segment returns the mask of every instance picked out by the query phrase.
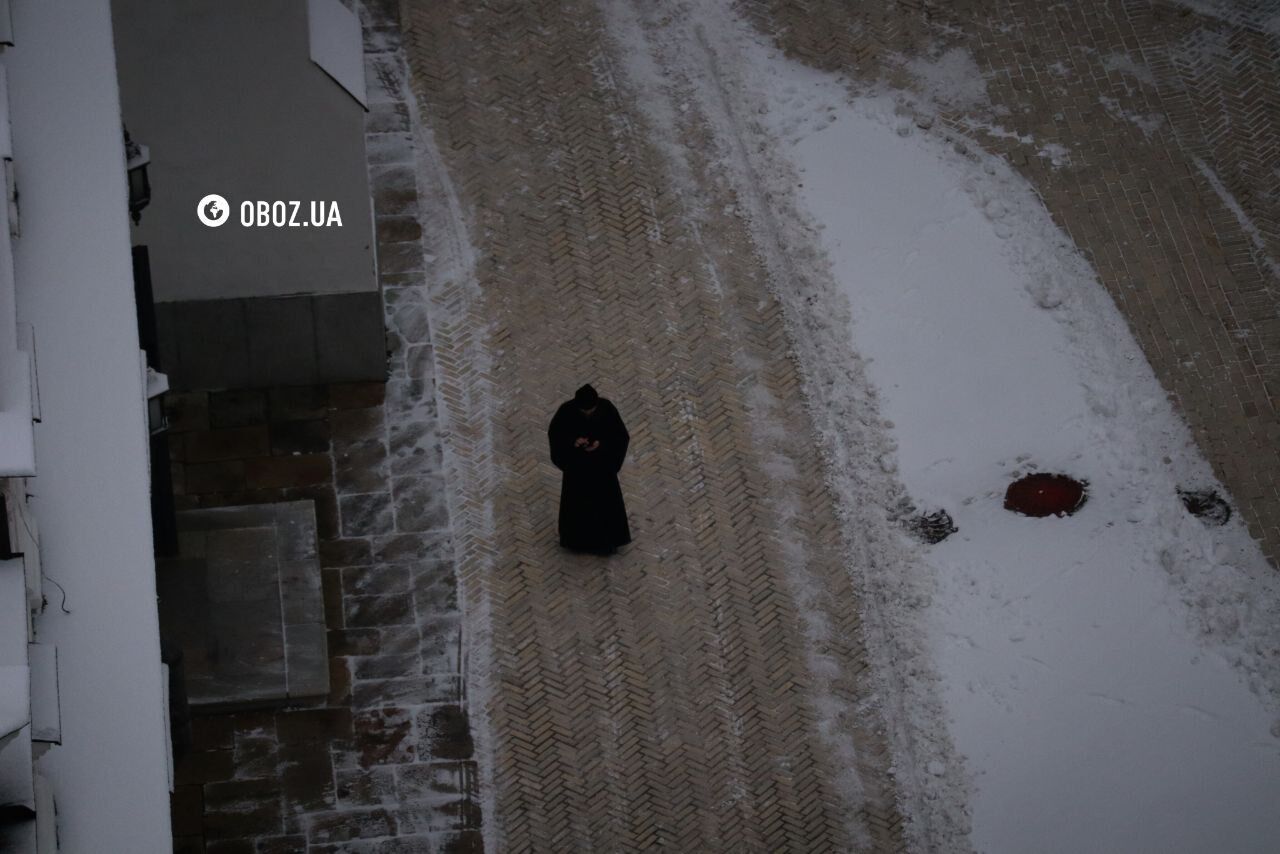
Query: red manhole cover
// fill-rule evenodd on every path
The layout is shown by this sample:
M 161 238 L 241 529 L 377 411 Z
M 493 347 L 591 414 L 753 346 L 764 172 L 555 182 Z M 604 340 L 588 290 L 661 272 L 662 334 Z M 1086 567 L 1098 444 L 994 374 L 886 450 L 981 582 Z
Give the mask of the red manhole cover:
M 1037 473 L 1021 478 L 1010 485 L 1006 492 L 1004 508 L 1029 516 L 1040 517 L 1051 515 L 1071 515 L 1085 503 L 1087 484 L 1064 475 L 1058 474 Z

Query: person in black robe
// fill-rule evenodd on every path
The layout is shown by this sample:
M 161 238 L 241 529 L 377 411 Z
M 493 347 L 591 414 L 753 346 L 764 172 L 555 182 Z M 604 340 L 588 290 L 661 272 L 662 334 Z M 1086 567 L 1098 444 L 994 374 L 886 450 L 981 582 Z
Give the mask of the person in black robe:
M 552 462 L 563 472 L 559 516 L 559 536 L 561 545 L 569 550 L 609 555 L 631 541 L 626 511 L 618 478 L 629 444 L 629 435 L 615 406 L 608 400 L 600 397 L 592 386 L 586 384 L 577 390 L 574 398 L 559 407 L 550 424 L 548 434 Z

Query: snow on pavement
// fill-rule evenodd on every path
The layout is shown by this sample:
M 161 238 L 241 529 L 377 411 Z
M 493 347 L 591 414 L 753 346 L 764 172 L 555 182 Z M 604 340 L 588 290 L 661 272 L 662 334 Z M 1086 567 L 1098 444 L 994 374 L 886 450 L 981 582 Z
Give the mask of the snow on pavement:
M 895 424 L 901 478 L 916 502 L 951 512 L 960 532 L 925 554 L 942 587 L 927 615 L 953 738 L 975 780 L 973 843 L 978 850 L 1265 851 L 1280 837 L 1280 740 L 1271 734 L 1275 710 L 1249 688 L 1249 676 L 1265 695 L 1271 663 L 1247 661 L 1250 642 L 1273 643 L 1275 584 L 1260 553 L 1237 523 L 1215 534 L 1188 515 L 1175 493 L 1178 485 L 1213 483 L 1120 317 L 1088 270 L 1072 254 L 1029 189 L 999 168 L 993 174 L 920 134 L 897 135 L 890 104 L 869 102 L 789 148 L 806 179 L 802 205 L 825 227 L 822 240 L 853 310 L 852 341 L 868 357 L 885 416 Z M 1034 469 L 1065 472 L 1090 481 L 1090 500 L 1075 517 L 1031 520 L 1002 510 L 1003 490 L 1017 475 Z M 1229 594 L 1197 615 L 1164 563 L 1180 564 L 1175 573 L 1211 573 Z M 1198 638 L 1194 624 L 1207 619 L 1214 635 Z
M 1182 508 L 1176 487 L 1220 488 L 1097 277 L 1024 180 L 971 142 L 955 147 L 897 114 L 895 92 L 851 98 L 841 80 L 787 61 L 720 2 L 649 16 L 648 56 L 631 61 L 633 76 L 668 74 L 671 90 L 707 112 L 728 179 L 741 189 L 756 235 L 772 231 L 777 246 L 761 248 L 795 328 L 842 338 L 874 390 L 830 390 L 830 377 L 860 377 L 839 364 L 840 347 L 797 343 L 815 405 L 841 400 L 880 406 L 892 452 L 877 458 L 923 509 L 948 509 L 960 531 L 933 548 L 898 544 L 900 554 L 857 567 L 883 619 L 870 621 L 870 641 L 890 648 L 880 675 L 900 711 L 922 698 L 936 672 L 941 712 L 912 708 L 909 728 L 895 722 L 899 784 L 917 822 L 943 822 L 939 801 L 964 801 L 973 818 L 969 841 L 979 851 L 1265 851 L 1280 837 L 1280 654 L 1280 587 L 1258 548 L 1235 518 L 1223 528 L 1207 528 Z M 1062 471 L 1089 481 L 1089 501 L 1074 517 L 1029 519 L 1002 510 L 1003 491 L 1018 473 Z M 847 505 L 867 500 L 867 449 L 852 448 L 853 418 L 831 421 L 831 411 L 814 413 L 838 464 L 855 461 L 865 473 L 832 476 Z M 962 757 L 963 780 L 935 788 L 946 763 L 918 749 L 929 726 Z M 963 849 L 954 818 L 950 829 L 915 828 L 917 845 Z M 636 53 L 640 39 L 614 4 L 619 40 Z M 917 632 L 928 662 L 900 670 Z M 651 120 L 669 120 L 671 108 L 649 103 Z M 927 604 L 885 598 L 894 589 Z M 662 86 L 639 79 L 653 102 Z

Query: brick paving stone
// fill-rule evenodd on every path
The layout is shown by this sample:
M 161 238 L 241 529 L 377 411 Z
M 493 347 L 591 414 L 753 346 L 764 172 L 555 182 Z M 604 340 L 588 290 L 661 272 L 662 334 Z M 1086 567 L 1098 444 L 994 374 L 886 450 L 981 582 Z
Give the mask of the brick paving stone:
M 403 425 L 394 425 L 388 432 L 388 450 L 391 460 L 391 474 L 401 476 L 421 470 L 424 459 L 433 465 L 438 465 L 441 452 L 440 441 L 431 421 L 413 421 Z
M 206 849 L 205 845 L 205 841 L 202 835 L 196 835 L 194 836 L 185 836 L 181 837 L 175 836 L 174 843 L 174 854 L 205 854 Z
M 244 461 L 244 471 L 246 486 L 251 489 L 297 487 L 330 483 L 332 479 L 331 469 L 332 461 L 327 454 L 314 453 L 283 456 L 263 457 Z
M 446 704 L 433 708 L 418 710 L 418 729 L 421 739 L 425 741 L 420 749 L 421 754 L 441 759 L 467 759 L 472 756 L 474 748 L 469 723 L 464 710 L 453 704 Z
M 203 801 L 203 790 L 201 785 L 178 785 L 171 795 L 171 814 L 174 837 L 187 837 L 200 835 L 202 831 Z
M 309 386 L 287 386 L 271 388 L 268 393 L 268 411 L 270 421 L 308 420 L 324 417 L 327 413 L 329 406 L 329 387 L 325 385 L 313 385 Z
M 401 564 L 406 563 L 414 565 L 438 561 L 451 553 L 448 534 L 443 532 L 419 532 L 415 533 L 398 533 L 372 537 L 373 558 L 376 562 L 384 564 Z
M 328 706 L 343 707 L 351 707 L 353 699 L 352 680 L 350 669 L 346 661 L 340 658 L 333 658 L 330 665 L 330 690 L 327 702 Z
M 276 455 L 301 454 L 324 454 L 330 451 L 329 424 L 323 419 L 278 422 L 270 425 L 269 429 L 271 454 Z
M 438 477 L 427 478 L 409 476 L 392 479 L 392 492 L 396 529 L 405 532 L 418 532 L 447 530 L 449 521 L 443 479 Z
M 319 708 L 291 711 L 277 715 L 276 728 L 279 742 L 283 744 L 303 743 L 312 742 L 325 744 L 350 740 L 353 732 L 353 721 L 350 709 L 342 708 Z
M 351 442 L 345 441 L 337 442 L 334 460 L 336 490 L 342 494 L 356 494 L 376 491 L 385 485 L 387 452 L 385 440 L 378 437 Z
M 609 46 L 595 5 L 587 2 L 468 3 L 404 3 L 407 49 L 425 131 L 423 214 L 434 395 L 441 411 L 459 599 L 490 619 L 467 653 L 482 682 L 466 686 L 492 751 L 485 760 L 496 815 L 481 816 L 496 851 L 846 851 L 861 832 L 869 850 L 901 850 L 903 833 L 873 691 L 856 677 L 867 668 L 857 624 L 857 598 L 843 566 L 831 498 L 821 487 L 796 497 L 807 571 L 838 606 L 824 613 L 846 641 L 830 655 L 845 675 L 842 700 L 861 712 L 847 736 L 857 745 L 862 792 L 847 805 L 807 694 L 804 629 L 791 589 L 772 500 L 790 496 L 767 475 L 743 388 L 753 378 L 743 365 L 754 360 L 798 445 L 813 444 L 781 318 L 739 226 L 705 237 L 739 258 L 728 270 L 733 293 L 718 293 L 670 175 L 643 135 L 643 121 L 611 83 Z M 616 402 L 633 435 L 622 478 L 636 543 L 608 562 L 567 555 L 556 546 L 557 474 L 546 458 L 545 426 L 556 406 L 587 380 Z M 421 392 L 409 381 L 388 385 L 389 412 L 410 408 Z M 399 769 L 396 776 L 405 795 L 427 795 L 431 772 Z M 816 462 L 796 454 L 798 481 L 823 484 Z M 457 719 L 421 721 L 429 745 Z M 475 254 L 456 253 L 459 210 Z M 438 750 L 471 750 L 463 741 L 446 737 Z M 457 837 L 459 851 L 479 844 L 475 836 Z M 407 349 L 395 354 L 409 378 Z M 420 325 L 411 311 L 400 328 Z
M 353 679 L 351 704 L 358 709 L 400 709 L 435 703 L 458 697 L 459 691 L 456 675 L 414 674 L 406 677 Z
M 420 661 L 420 672 L 425 675 L 442 675 L 458 672 L 458 653 L 461 642 L 461 623 L 455 612 L 432 613 L 428 611 L 430 615 L 428 622 L 420 631 L 418 650 Z
M 380 639 L 380 633 L 375 629 L 340 629 L 329 631 L 328 636 L 329 651 L 332 656 L 346 656 L 367 655 L 376 653 L 379 647 Z
M 421 240 L 422 232 L 421 225 L 416 217 L 402 216 L 387 216 L 379 218 L 377 226 L 377 236 L 379 243 L 416 242 Z M 411 141 L 411 137 L 408 133 L 396 136 Z
M 262 390 L 231 390 L 210 393 L 208 399 L 208 411 L 210 426 L 216 428 L 229 428 L 259 424 L 265 420 L 267 400 L 266 395 Z
M 372 806 L 396 803 L 398 796 L 395 790 L 394 765 L 385 765 L 366 768 L 340 770 L 335 773 L 339 804 L 345 807 L 354 806 Z
M 276 738 L 272 736 L 237 738 L 233 754 L 233 760 L 235 764 L 235 777 L 241 779 L 248 779 L 269 777 L 275 773 L 279 762 L 278 744 Z
M 412 716 L 408 711 L 393 709 L 376 709 L 355 713 L 353 742 L 359 758 L 359 765 L 363 768 L 379 765 L 397 765 L 415 761 L 417 757 L 413 734 Z
M 229 780 L 233 777 L 235 770 L 234 755 L 232 749 L 218 749 L 216 750 L 197 750 L 187 754 L 175 769 L 175 781 L 179 786 Z
M 452 560 L 430 560 L 415 564 L 412 569 L 417 600 L 419 607 L 430 611 L 446 613 L 456 613 L 458 609 L 457 592 L 457 579 Z
M 341 579 L 344 596 L 385 595 L 402 595 L 409 592 L 413 583 L 413 574 L 409 566 L 401 565 L 383 565 L 366 567 L 350 567 L 342 570 Z
M 204 834 L 207 839 L 241 840 L 261 835 L 279 835 L 283 828 L 278 783 L 274 779 L 261 778 L 205 784 L 204 789 Z
M 221 715 L 210 717 L 195 717 L 192 722 L 192 747 L 197 750 L 206 750 L 229 749 L 234 746 L 234 722 L 230 716 Z
M 311 845 L 346 841 L 374 837 L 384 837 L 394 834 L 394 823 L 390 811 L 380 808 L 354 809 L 332 814 L 323 814 L 310 818 L 307 824 L 307 836 Z
M 329 405 L 338 409 L 364 409 L 378 407 L 382 404 L 384 396 L 384 384 L 377 382 L 357 382 L 331 385 L 329 393 Z
M 338 410 L 331 413 L 328 419 L 335 448 L 353 443 L 374 440 L 385 440 L 385 425 L 384 414 L 381 408 L 363 408 L 365 409 Z
M 351 657 L 352 676 L 358 680 L 369 680 L 393 678 L 417 672 L 420 666 L 420 658 L 415 652 L 397 654 L 380 654 Z
M 253 839 L 249 838 L 239 839 L 211 839 L 206 842 L 204 849 L 208 854 L 257 854 L 257 847 Z
M 372 564 L 372 552 L 371 545 L 368 540 L 356 538 L 345 539 L 322 540 L 319 548 L 322 565 L 328 567 L 362 566 Z
M 278 771 L 281 794 L 287 809 L 293 813 L 308 813 L 336 809 L 337 805 L 333 768 L 329 750 L 316 748 L 315 744 L 283 744 L 279 754 L 280 762 Z
M 388 595 L 386 596 L 344 596 L 345 614 L 345 626 L 352 628 L 377 628 L 402 625 L 416 626 L 416 615 L 411 598 L 403 595 Z
M 256 839 L 256 854 L 307 854 L 308 850 L 306 835 L 291 835 L 275 837 Z
M 344 495 L 339 496 L 339 506 L 342 523 L 341 531 L 343 537 L 356 537 L 391 534 L 394 530 L 394 515 L 391 495 L 387 492 Z
M 182 464 L 181 479 L 184 494 L 243 491 L 246 487 L 245 461 L 238 459 L 203 463 L 194 462 Z
M 440 854 L 484 854 L 485 850 L 482 833 L 477 830 L 472 830 L 444 837 L 439 850 Z
M 165 395 L 166 415 L 169 433 L 173 434 L 195 430 L 207 430 L 209 426 L 209 415 L 208 392 L 197 391 L 195 392 L 169 393 Z
M 204 462 L 240 459 L 268 454 L 269 448 L 268 433 L 265 424 L 242 427 L 191 431 L 183 435 L 186 462 Z

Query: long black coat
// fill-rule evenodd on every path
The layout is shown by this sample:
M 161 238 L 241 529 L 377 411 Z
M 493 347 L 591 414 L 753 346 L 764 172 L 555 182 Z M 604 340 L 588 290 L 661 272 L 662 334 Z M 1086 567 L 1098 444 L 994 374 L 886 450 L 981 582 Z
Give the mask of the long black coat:
M 552 420 L 548 432 L 552 462 L 563 472 L 559 517 L 559 534 L 561 545 L 572 550 L 606 553 L 631 541 L 624 502 L 617 476 L 625 458 L 629 443 L 629 435 L 614 404 L 600 397 L 591 416 L 584 415 L 571 400 L 561 405 Z M 601 444 L 593 452 L 574 445 L 579 436 Z

